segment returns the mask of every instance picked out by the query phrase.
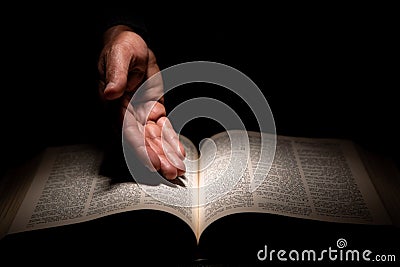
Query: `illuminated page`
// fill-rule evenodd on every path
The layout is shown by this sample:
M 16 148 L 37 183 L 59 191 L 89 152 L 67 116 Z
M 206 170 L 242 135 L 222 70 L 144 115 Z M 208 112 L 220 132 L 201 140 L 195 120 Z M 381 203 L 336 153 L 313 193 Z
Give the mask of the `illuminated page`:
M 56 147 L 47 149 L 30 187 L 10 228 L 9 233 L 12 233 L 58 226 L 86 221 L 117 213 L 141 209 L 154 209 L 168 212 L 180 218 L 188 224 L 196 232 L 198 210 L 191 207 L 179 207 L 159 201 L 148 194 L 132 178 L 132 182 L 113 183 L 111 178 L 98 174 L 103 157 L 103 152 L 92 146 L 80 145 L 76 146 Z M 171 191 L 170 197 L 177 197 L 186 194 L 185 187 L 179 186 L 164 189 Z M 197 175 L 192 174 L 187 176 L 183 182 L 188 188 L 193 183 L 197 185 Z M 190 157 L 196 157 L 196 151 L 195 147 L 184 141 L 186 152 Z M 193 201 L 197 201 L 197 196 L 191 196 Z M 161 187 L 168 187 L 164 183 Z
M 391 224 L 389 217 L 354 146 L 350 141 L 331 139 L 303 138 L 278 136 L 275 155 L 271 169 L 259 187 L 253 193 L 249 190 L 254 174 L 255 165 L 264 163 L 258 161 L 260 138 L 260 133 L 249 132 L 250 157 L 244 174 L 232 190 L 215 201 L 206 204 L 200 211 L 200 233 L 209 225 L 217 219 L 230 214 L 242 212 L 251 212 L 268 213 L 310 219 L 334 222 L 370 224 Z M 208 170 L 200 173 L 200 181 L 207 181 L 217 174 L 219 170 L 230 164 L 226 155 L 230 154 L 227 135 L 220 134 L 214 140 L 227 150 L 221 151 L 216 163 Z M 230 166 L 241 166 L 237 163 Z M 236 170 L 231 170 L 233 176 Z

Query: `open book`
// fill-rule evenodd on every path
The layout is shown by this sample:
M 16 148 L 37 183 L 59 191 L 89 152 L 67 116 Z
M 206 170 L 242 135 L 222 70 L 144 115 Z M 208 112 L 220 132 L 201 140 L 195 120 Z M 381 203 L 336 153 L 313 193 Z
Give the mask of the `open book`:
M 159 210 L 173 214 L 189 225 L 198 242 L 205 229 L 221 217 L 236 213 L 266 213 L 321 221 L 363 224 L 372 224 L 387 225 L 398 224 L 399 197 L 397 184 L 387 185 L 390 175 L 387 166 L 381 171 L 373 165 L 379 165 L 377 160 L 364 164 L 369 159 L 363 156 L 351 141 L 335 139 L 324 139 L 278 136 L 274 160 L 269 173 L 255 191 L 249 190 L 250 183 L 254 176 L 255 165 L 263 165 L 253 156 L 260 153 L 260 133 L 248 132 L 250 147 L 250 159 L 246 164 L 244 174 L 231 190 L 214 201 L 202 205 L 178 206 L 167 204 L 152 197 L 150 193 L 158 187 L 164 187 L 169 193 L 169 198 L 177 198 L 187 194 L 186 190 L 194 183 L 200 185 L 217 174 L 226 164 L 226 160 L 231 152 L 225 144 L 228 138 L 227 132 L 223 132 L 210 137 L 219 149 L 212 165 L 197 173 L 193 172 L 187 173 L 182 186 L 173 187 L 163 184 L 157 186 L 149 185 L 139 185 L 133 180 L 116 183 L 109 177 L 102 175 L 99 171 L 104 155 L 103 151 L 91 145 L 76 145 L 48 148 L 36 163 L 32 163 L 31 173 L 16 174 L 9 183 L 11 189 L 2 188 L 1 219 L 1 231 L 2 235 L 83 222 L 118 213 L 142 209 Z M 194 144 L 181 135 L 181 139 L 186 149 L 188 159 L 197 158 L 199 153 Z M 214 192 L 204 192 L 192 198 L 194 202 L 205 197 Z M 202 149 L 202 158 L 207 158 L 207 149 Z M 236 163 L 231 166 L 243 167 Z M 17 182 L 21 178 L 26 183 Z M 241 159 L 240 154 L 235 159 Z

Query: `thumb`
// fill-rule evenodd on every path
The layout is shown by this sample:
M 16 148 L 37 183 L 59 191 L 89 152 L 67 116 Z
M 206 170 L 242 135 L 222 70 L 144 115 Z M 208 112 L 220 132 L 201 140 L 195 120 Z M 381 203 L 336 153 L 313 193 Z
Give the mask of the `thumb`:
M 108 55 L 106 61 L 105 70 L 106 77 L 106 82 L 104 92 L 104 97 L 109 100 L 113 100 L 122 96 L 127 86 L 127 82 L 128 70 L 131 56 L 126 54 L 123 50 L 116 49 L 112 49 Z
M 122 96 L 124 92 L 124 88 L 126 87 L 126 78 L 124 82 L 120 80 L 124 78 L 122 78 L 115 81 L 109 81 L 106 85 L 105 89 L 104 90 L 104 95 L 105 99 L 109 100 L 113 100 L 118 98 Z

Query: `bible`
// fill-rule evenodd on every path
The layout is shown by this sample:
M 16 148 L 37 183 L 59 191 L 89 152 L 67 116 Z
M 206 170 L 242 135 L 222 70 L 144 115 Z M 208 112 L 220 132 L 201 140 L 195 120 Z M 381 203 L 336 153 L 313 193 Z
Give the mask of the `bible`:
M 216 153 L 207 142 L 199 150 L 187 137 L 179 136 L 187 153 L 185 163 L 193 169 L 199 168 L 197 172 L 188 172 L 178 185 L 172 186 L 167 184 L 153 185 L 139 184 L 133 179 L 128 179 L 117 182 L 99 171 L 104 160 L 104 152 L 96 146 L 86 144 L 55 147 L 49 147 L 34 161 L 30 162 L 23 173 L 12 173 L 9 180 L 4 179 L 1 191 L 1 236 L 80 223 L 137 210 L 148 210 L 165 212 L 182 220 L 192 231 L 197 244 L 201 243 L 203 233 L 215 222 L 235 214 L 268 214 L 282 217 L 334 223 L 377 225 L 399 225 L 399 200 L 398 175 L 394 166 L 382 165 L 380 161 L 372 158 L 351 141 L 339 139 L 277 136 L 275 155 L 268 173 L 256 188 L 251 189 L 251 182 L 256 175 L 255 171 L 263 168 L 263 161 L 257 161 L 256 155 L 260 154 L 260 138 L 263 133 L 247 131 L 250 149 L 248 161 L 240 151 L 230 151 L 228 132 L 221 132 L 209 138 L 217 148 Z M 205 190 L 200 186 L 209 182 L 229 164 L 228 159 L 232 160 L 229 155 L 234 155 L 234 162 L 225 174 L 235 176 L 238 172 L 235 168 L 242 168 L 243 174 L 229 191 L 212 201 L 206 201 L 209 197 L 219 193 Z M 170 202 L 159 201 L 156 196 L 158 187 L 162 187 Z M 192 202 L 189 206 L 175 205 L 183 195 Z M 200 167 L 210 158 L 212 149 L 215 154 L 210 165 L 206 167 Z M 192 192 L 189 197 L 187 188 L 195 188 L 197 183 L 198 194 Z

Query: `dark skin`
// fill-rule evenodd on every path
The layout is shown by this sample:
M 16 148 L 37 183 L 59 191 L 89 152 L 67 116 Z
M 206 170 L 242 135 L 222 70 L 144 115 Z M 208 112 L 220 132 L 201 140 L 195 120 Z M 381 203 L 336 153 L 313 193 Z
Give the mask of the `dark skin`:
M 118 101 L 118 120 L 124 136 L 143 164 L 151 171 L 158 171 L 167 179 L 172 180 L 185 173 L 185 166 L 183 162 L 185 155 L 185 151 L 175 131 L 166 115 L 163 96 L 164 91 L 161 76 L 156 74 L 160 72 L 155 56 L 141 36 L 137 34 L 129 27 L 122 25 L 118 25 L 108 29 L 104 34 L 104 45 L 98 63 L 98 70 L 101 78 L 99 88 L 100 95 L 104 101 Z M 132 96 L 147 79 L 145 91 L 131 104 Z

